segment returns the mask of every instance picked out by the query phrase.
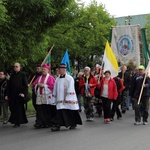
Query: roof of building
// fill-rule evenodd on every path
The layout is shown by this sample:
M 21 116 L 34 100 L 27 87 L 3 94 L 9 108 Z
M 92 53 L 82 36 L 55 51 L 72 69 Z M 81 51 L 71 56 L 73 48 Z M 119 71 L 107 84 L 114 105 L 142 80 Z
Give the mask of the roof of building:
M 126 16 L 115 18 L 116 22 L 117 20 L 117 25 L 125 25 L 129 23 L 129 21 L 131 25 L 136 25 L 136 24 L 140 25 L 141 28 L 144 28 L 146 23 L 149 21 L 146 19 L 148 15 L 149 17 L 150 14 L 142 14 L 140 15 Z

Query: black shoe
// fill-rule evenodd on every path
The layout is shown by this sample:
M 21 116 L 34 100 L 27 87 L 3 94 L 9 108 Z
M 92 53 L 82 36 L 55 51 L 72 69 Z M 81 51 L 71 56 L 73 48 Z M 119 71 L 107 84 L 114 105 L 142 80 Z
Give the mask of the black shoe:
M 21 126 L 19 124 L 15 124 L 13 127 L 13 128 L 17 128 Z
M 41 128 L 48 128 L 52 126 L 46 125 L 42 125 Z
M 74 126 L 70 126 L 69 129 L 71 130 L 76 128 L 77 126 L 75 124 Z
M 82 109 L 79 109 L 79 112 L 82 112 Z
M 117 118 L 118 120 L 122 118 L 122 116 L 117 116 Z
M 57 126 L 53 126 L 52 128 L 51 126 L 51 131 L 59 131 L 60 129 L 61 128 Z
M 34 124 L 34 127 L 38 129 L 42 128 L 42 126 L 38 124 Z
M 126 112 L 126 110 L 122 110 L 122 113 L 125 114 Z
M 110 118 L 110 121 L 114 121 L 114 118 Z

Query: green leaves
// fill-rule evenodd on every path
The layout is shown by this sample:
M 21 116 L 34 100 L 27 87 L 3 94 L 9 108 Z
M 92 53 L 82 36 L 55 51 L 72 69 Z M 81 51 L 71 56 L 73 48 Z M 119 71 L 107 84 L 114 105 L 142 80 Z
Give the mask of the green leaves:
M 66 6 L 68 4 L 69 0 L 65 1 L 66 2 L 59 0 L 25 0 L 5 0 L 5 3 L 4 1 L 0 1 L 0 28 L 1 32 L 0 37 L 0 51 L 1 49 L 0 58 L 0 63 L 2 64 L 6 63 L 9 64 L 13 62 L 18 61 L 23 65 L 21 66 L 25 66 L 32 62 L 32 63 L 36 63 L 44 58 L 46 54 L 48 49 L 52 44 L 48 43 L 45 35 L 46 35 L 47 30 L 55 25 L 55 23 L 59 21 L 59 17 L 61 17 L 61 13 Z
M 43 60 L 50 48 L 53 44 L 55 45 L 52 51 L 52 68 L 57 67 L 61 60 L 67 48 L 69 53 L 69 57 L 71 60 L 71 65 L 72 67 L 77 60 L 78 62 L 78 67 L 83 67 L 90 62 L 93 66 L 95 62 L 93 55 L 99 56 L 103 53 L 106 39 L 109 39 L 109 35 L 110 27 L 115 24 L 114 20 L 104 9 L 103 5 L 98 5 L 94 0 L 87 8 L 82 5 L 79 5 L 73 0 L 10 0 L 5 0 L 5 2 L 0 0 L 0 32 L 1 30 L 0 39 L 0 64 L 9 64 L 6 66 L 10 66 L 12 62 L 18 61 L 24 66 L 30 67 L 30 69 L 34 68 L 36 64 L 40 64 Z M 90 61 L 89 58 L 93 58 Z M 28 64 L 33 64 L 29 66 Z

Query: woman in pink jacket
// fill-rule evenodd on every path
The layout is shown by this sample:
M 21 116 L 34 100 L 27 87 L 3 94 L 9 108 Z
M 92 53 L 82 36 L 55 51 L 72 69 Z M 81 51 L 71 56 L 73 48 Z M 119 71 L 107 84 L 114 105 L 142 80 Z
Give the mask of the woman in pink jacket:
M 111 78 L 111 73 L 108 69 L 107 71 L 105 71 L 104 75 L 105 75 L 100 82 L 99 84 L 98 82 L 98 87 L 100 90 L 100 94 L 102 101 L 103 105 L 104 117 L 104 123 L 110 123 L 111 113 L 111 102 L 112 100 L 116 100 L 118 95 L 117 88 L 116 84 L 113 78 Z

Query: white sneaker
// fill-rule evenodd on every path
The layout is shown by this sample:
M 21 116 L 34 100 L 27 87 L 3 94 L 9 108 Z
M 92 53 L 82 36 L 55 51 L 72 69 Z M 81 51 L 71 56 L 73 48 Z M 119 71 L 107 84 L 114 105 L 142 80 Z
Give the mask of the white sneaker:
M 90 121 L 90 118 L 87 118 L 87 121 Z
M 143 122 L 143 125 L 147 125 L 148 123 L 147 122 Z
M 95 119 L 92 117 L 89 118 L 91 122 L 92 121 Z
M 135 122 L 134 125 L 141 125 L 141 122 Z
M 8 122 L 9 121 L 4 121 L 3 124 L 7 124 Z

